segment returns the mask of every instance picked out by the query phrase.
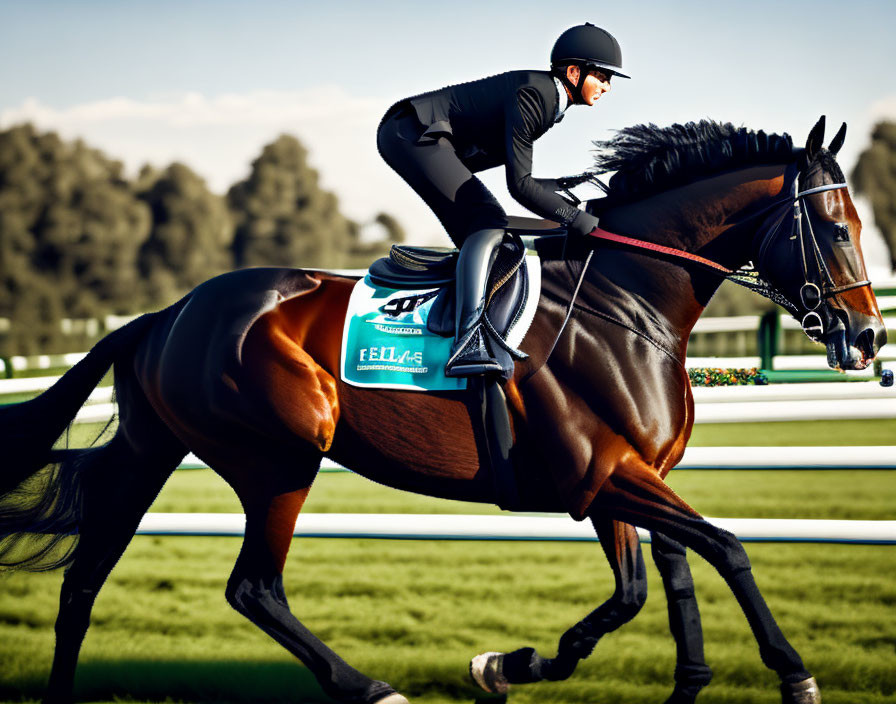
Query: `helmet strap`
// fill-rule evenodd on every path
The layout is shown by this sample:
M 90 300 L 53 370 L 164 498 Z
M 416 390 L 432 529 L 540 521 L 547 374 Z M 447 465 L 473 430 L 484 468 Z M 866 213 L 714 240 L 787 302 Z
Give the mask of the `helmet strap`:
M 565 86 L 569 89 L 573 99 L 573 104 L 584 104 L 584 99 L 582 93 L 582 88 L 588 73 L 586 66 L 581 64 L 568 64 L 555 70 L 561 82 Z M 569 65 L 575 65 L 579 67 L 579 76 L 577 82 L 573 83 L 567 76 L 567 69 Z

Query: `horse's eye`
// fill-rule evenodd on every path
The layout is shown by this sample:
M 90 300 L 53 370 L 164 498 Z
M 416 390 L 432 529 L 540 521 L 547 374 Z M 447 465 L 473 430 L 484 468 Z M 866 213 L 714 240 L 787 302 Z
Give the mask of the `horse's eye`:
M 834 238 L 835 242 L 849 242 L 849 228 L 848 224 L 844 223 L 836 223 L 834 226 L 834 232 L 833 230 Z

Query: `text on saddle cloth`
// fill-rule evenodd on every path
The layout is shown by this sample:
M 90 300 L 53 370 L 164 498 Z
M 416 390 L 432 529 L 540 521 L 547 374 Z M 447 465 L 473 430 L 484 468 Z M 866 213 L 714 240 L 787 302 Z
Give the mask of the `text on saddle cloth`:
M 429 325 L 429 319 L 441 288 L 402 290 L 378 285 L 368 276 L 357 282 L 352 291 L 344 325 L 341 361 L 342 380 L 353 386 L 375 388 L 427 391 L 446 391 L 467 389 L 467 378 L 446 378 L 444 371 L 453 341 L 453 334 L 436 334 L 430 328 L 445 327 Z M 512 348 L 520 345 L 534 317 L 540 295 L 541 281 L 540 261 L 536 254 L 530 252 L 522 269 L 527 279 L 526 299 L 506 335 L 506 341 Z M 453 297 L 453 290 L 446 293 Z

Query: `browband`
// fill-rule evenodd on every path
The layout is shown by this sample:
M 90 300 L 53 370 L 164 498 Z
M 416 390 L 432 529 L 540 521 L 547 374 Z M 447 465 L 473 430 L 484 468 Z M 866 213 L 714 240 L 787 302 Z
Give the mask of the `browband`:
M 842 182 L 843 183 L 837 183 L 824 185 L 811 188 L 797 193 L 795 197 L 800 198 L 813 194 L 830 190 L 835 190 L 848 187 L 846 183 Z

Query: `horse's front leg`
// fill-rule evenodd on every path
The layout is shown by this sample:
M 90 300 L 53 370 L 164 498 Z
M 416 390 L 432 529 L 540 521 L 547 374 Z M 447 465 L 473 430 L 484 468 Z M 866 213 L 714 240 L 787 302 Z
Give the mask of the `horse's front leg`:
M 662 578 L 667 599 L 670 628 L 676 643 L 677 661 L 675 672 L 675 689 L 665 704 L 693 704 L 700 690 L 710 682 L 713 673 L 704 660 L 703 637 L 700 615 L 694 591 L 693 579 L 686 558 L 686 550 L 682 545 L 662 534 L 653 532 L 651 536 L 651 549 L 653 558 Z
M 756 584 L 746 551 L 734 535 L 706 521 L 667 486 L 651 467 L 636 460 L 619 466 L 602 487 L 589 510 L 595 514 L 608 516 L 667 536 L 704 557 L 727 582 L 745 615 L 759 646 L 760 656 L 764 664 L 777 673 L 780 679 L 783 704 L 820 704 L 821 698 L 816 681 L 806 670 L 801 658 L 784 636 Z
M 477 656 L 471 663 L 471 676 L 482 688 L 493 693 L 504 693 L 513 683 L 529 683 L 544 680 L 560 680 L 568 678 L 581 660 L 590 655 L 600 638 L 632 619 L 642 607 L 646 599 L 647 586 L 644 562 L 637 533 L 633 526 L 616 521 L 593 518 L 594 526 L 614 573 L 615 581 L 615 593 L 598 608 L 572 627 L 561 637 L 556 658 L 543 658 L 531 646 L 509 653 L 487 653 Z

